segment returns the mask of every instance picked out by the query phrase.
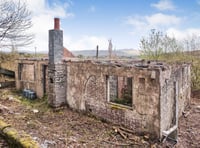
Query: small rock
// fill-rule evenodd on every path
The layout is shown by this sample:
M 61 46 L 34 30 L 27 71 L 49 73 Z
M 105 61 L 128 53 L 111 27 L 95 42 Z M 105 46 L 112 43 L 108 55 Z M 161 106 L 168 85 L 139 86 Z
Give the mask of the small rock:
M 55 145 L 57 143 L 55 141 L 45 140 L 43 144 L 41 144 L 41 147 L 44 148 L 48 148 L 49 143 L 51 145 Z
M 157 148 L 157 144 L 154 144 L 149 147 L 153 148 Z
M 5 99 L 11 101 L 19 102 L 21 101 L 11 95 L 9 95 L 5 97 Z
M 200 110 L 200 106 L 196 106 L 197 109 Z
M 38 113 L 39 111 L 40 110 L 34 109 L 33 108 L 33 113 Z
M 144 139 L 147 140 L 149 140 L 150 135 L 149 137 L 149 135 L 144 135 Z
M 140 141 L 144 144 L 149 145 L 149 143 L 143 139 Z
M 33 137 L 33 140 L 38 140 L 38 137 Z
M 14 99 L 14 97 L 12 96 L 8 96 L 8 100 L 11 101 L 15 100 Z

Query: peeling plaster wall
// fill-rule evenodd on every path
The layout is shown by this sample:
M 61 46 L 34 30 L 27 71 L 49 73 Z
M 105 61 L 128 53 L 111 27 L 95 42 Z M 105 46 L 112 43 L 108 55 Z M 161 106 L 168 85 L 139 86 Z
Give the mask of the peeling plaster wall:
M 172 65 L 162 64 L 158 64 L 138 67 L 131 64 L 131 66 L 114 64 L 107 62 L 102 62 L 74 60 L 74 61 L 69 60 L 62 63 L 55 64 L 51 64 L 46 60 L 31 60 L 23 59 L 18 61 L 19 65 L 23 65 L 22 71 L 16 73 L 16 83 L 17 89 L 22 89 L 27 88 L 27 83 L 31 89 L 37 92 L 37 96 L 42 97 L 44 93 L 43 85 L 44 81 L 44 71 L 43 66 L 46 65 L 46 89 L 47 91 L 49 104 L 56 107 L 66 103 L 68 104 L 70 108 L 91 113 L 96 116 L 114 123 L 123 125 L 137 133 L 148 133 L 160 139 L 162 135 L 162 131 L 167 130 L 172 127 L 181 115 L 185 107 L 190 104 L 190 81 L 191 77 L 189 64 L 176 64 Z M 109 101 L 108 88 L 108 76 L 115 76 L 132 78 L 132 106 L 127 106 L 115 103 Z M 177 85 L 177 106 L 175 106 L 175 81 Z M 176 115 L 176 107 L 178 111 Z
M 172 67 L 171 66 L 167 66 L 167 67 L 164 71 L 160 70 L 160 78 L 161 94 L 160 98 L 161 118 L 161 128 L 160 132 L 167 130 L 177 124 L 175 122 L 182 114 L 182 113 L 186 106 L 190 104 L 190 94 L 191 90 L 190 83 L 191 76 L 190 71 L 190 65 L 188 64 L 184 64 L 182 65 L 176 65 Z M 175 112 L 176 113 L 175 103 L 176 105 L 176 91 L 177 93 L 177 109 L 178 111 L 176 116 Z M 176 83 L 177 87 L 175 85 Z
M 118 67 L 109 65 L 97 64 L 89 62 L 72 62 L 68 61 L 67 64 L 67 100 L 69 106 L 74 109 L 86 111 L 91 113 L 97 116 L 117 124 L 121 124 L 127 127 L 132 129 L 133 131 L 141 133 L 144 132 L 150 133 L 159 137 L 159 101 L 159 72 L 158 70 L 123 67 Z M 133 83 L 132 92 L 133 90 L 133 103 L 132 107 L 125 106 L 114 103 L 109 102 L 107 96 L 107 83 L 106 76 L 110 76 L 108 75 L 112 75 L 128 77 L 132 77 Z M 151 74 L 153 70 L 156 74 L 156 79 L 151 79 Z M 141 78 L 144 81 L 140 82 Z
M 61 64 L 49 64 L 48 75 L 49 73 L 49 85 L 48 102 L 49 104 L 54 107 L 58 107 L 63 105 L 66 104 L 66 84 L 67 86 L 66 79 L 67 73 L 65 67 L 66 69 L 65 65 Z
M 58 29 L 53 28 L 55 29 L 51 30 L 49 30 L 49 67 L 48 71 L 49 79 L 49 87 L 48 102 L 50 106 L 55 107 L 59 107 L 66 104 L 66 84 L 67 86 L 66 79 L 67 75 L 66 77 L 67 71 L 66 73 L 65 65 L 63 65 L 63 60 L 62 62 L 63 54 L 63 31 Z
M 46 60 L 40 60 L 32 59 L 34 60 L 26 59 L 22 59 L 17 61 L 18 64 L 15 75 L 16 75 L 16 87 L 18 90 L 29 89 L 34 90 L 36 93 L 38 97 L 43 97 L 44 93 L 44 89 L 43 85 L 46 85 L 46 89 L 47 88 L 48 86 L 48 75 L 47 71 L 46 74 L 45 78 L 44 77 L 43 72 L 43 68 L 44 64 L 48 69 L 48 61 Z M 43 84 L 44 83 L 44 79 L 46 79 L 47 80 L 45 80 L 46 84 Z M 48 89 L 47 89 L 46 90 L 46 93 L 48 93 Z

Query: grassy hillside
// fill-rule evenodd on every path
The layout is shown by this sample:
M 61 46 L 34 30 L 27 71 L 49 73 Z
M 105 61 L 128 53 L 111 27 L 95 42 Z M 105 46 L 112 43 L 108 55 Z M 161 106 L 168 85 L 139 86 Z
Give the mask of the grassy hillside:
M 4 53 L 6 52 L 0 52 L 0 67 L 10 70 L 14 71 L 16 67 L 15 60 L 19 58 L 29 57 L 33 57 L 33 54 L 20 54 L 16 52 Z
M 196 50 L 198 51 L 186 52 L 169 53 L 161 54 L 157 60 L 166 61 L 164 62 L 172 63 L 176 63 L 183 62 L 190 63 L 191 65 L 191 86 L 193 91 L 195 90 L 199 90 L 200 88 L 200 50 Z M 151 58 L 149 59 L 153 60 L 155 59 Z M 145 57 L 147 60 L 148 58 Z M 145 58 L 144 57 L 140 57 L 143 58 Z

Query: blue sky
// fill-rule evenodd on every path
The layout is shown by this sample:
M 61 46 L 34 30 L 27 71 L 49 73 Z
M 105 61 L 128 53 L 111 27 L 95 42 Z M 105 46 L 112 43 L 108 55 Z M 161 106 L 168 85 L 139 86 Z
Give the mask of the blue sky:
M 200 0 L 33 0 L 27 0 L 27 3 L 30 9 L 33 13 L 33 27 L 31 31 L 36 34 L 35 42 L 26 49 L 31 50 L 36 47 L 38 51 L 48 51 L 48 30 L 53 28 L 53 18 L 58 16 L 61 20 L 61 27 L 64 32 L 64 46 L 71 50 L 76 50 L 95 49 L 96 45 L 99 45 L 100 49 L 108 49 L 108 39 L 112 39 L 113 47 L 117 49 L 131 48 L 135 49 L 139 49 L 139 41 L 144 36 L 148 36 L 151 29 L 156 29 L 168 34 L 169 36 L 177 38 L 179 40 L 183 40 L 194 35 L 200 36 Z

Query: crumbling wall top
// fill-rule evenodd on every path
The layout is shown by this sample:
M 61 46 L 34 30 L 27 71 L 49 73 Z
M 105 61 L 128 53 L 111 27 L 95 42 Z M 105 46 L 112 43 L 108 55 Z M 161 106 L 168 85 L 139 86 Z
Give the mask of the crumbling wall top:
M 168 63 L 160 61 L 155 61 L 137 60 L 111 60 L 101 59 L 103 60 L 97 59 L 99 60 L 93 59 L 83 59 L 76 58 L 72 59 L 64 59 L 64 62 L 68 63 L 72 62 L 77 63 L 90 63 L 99 65 L 103 65 L 115 67 L 122 67 L 135 68 L 143 70 L 146 69 L 158 69 L 162 71 L 164 71 L 168 69 L 177 69 L 177 68 L 185 66 L 189 64 L 190 63 Z
M 23 61 L 47 61 L 49 59 L 47 58 L 19 58 L 16 60 L 20 61 L 18 60 Z

